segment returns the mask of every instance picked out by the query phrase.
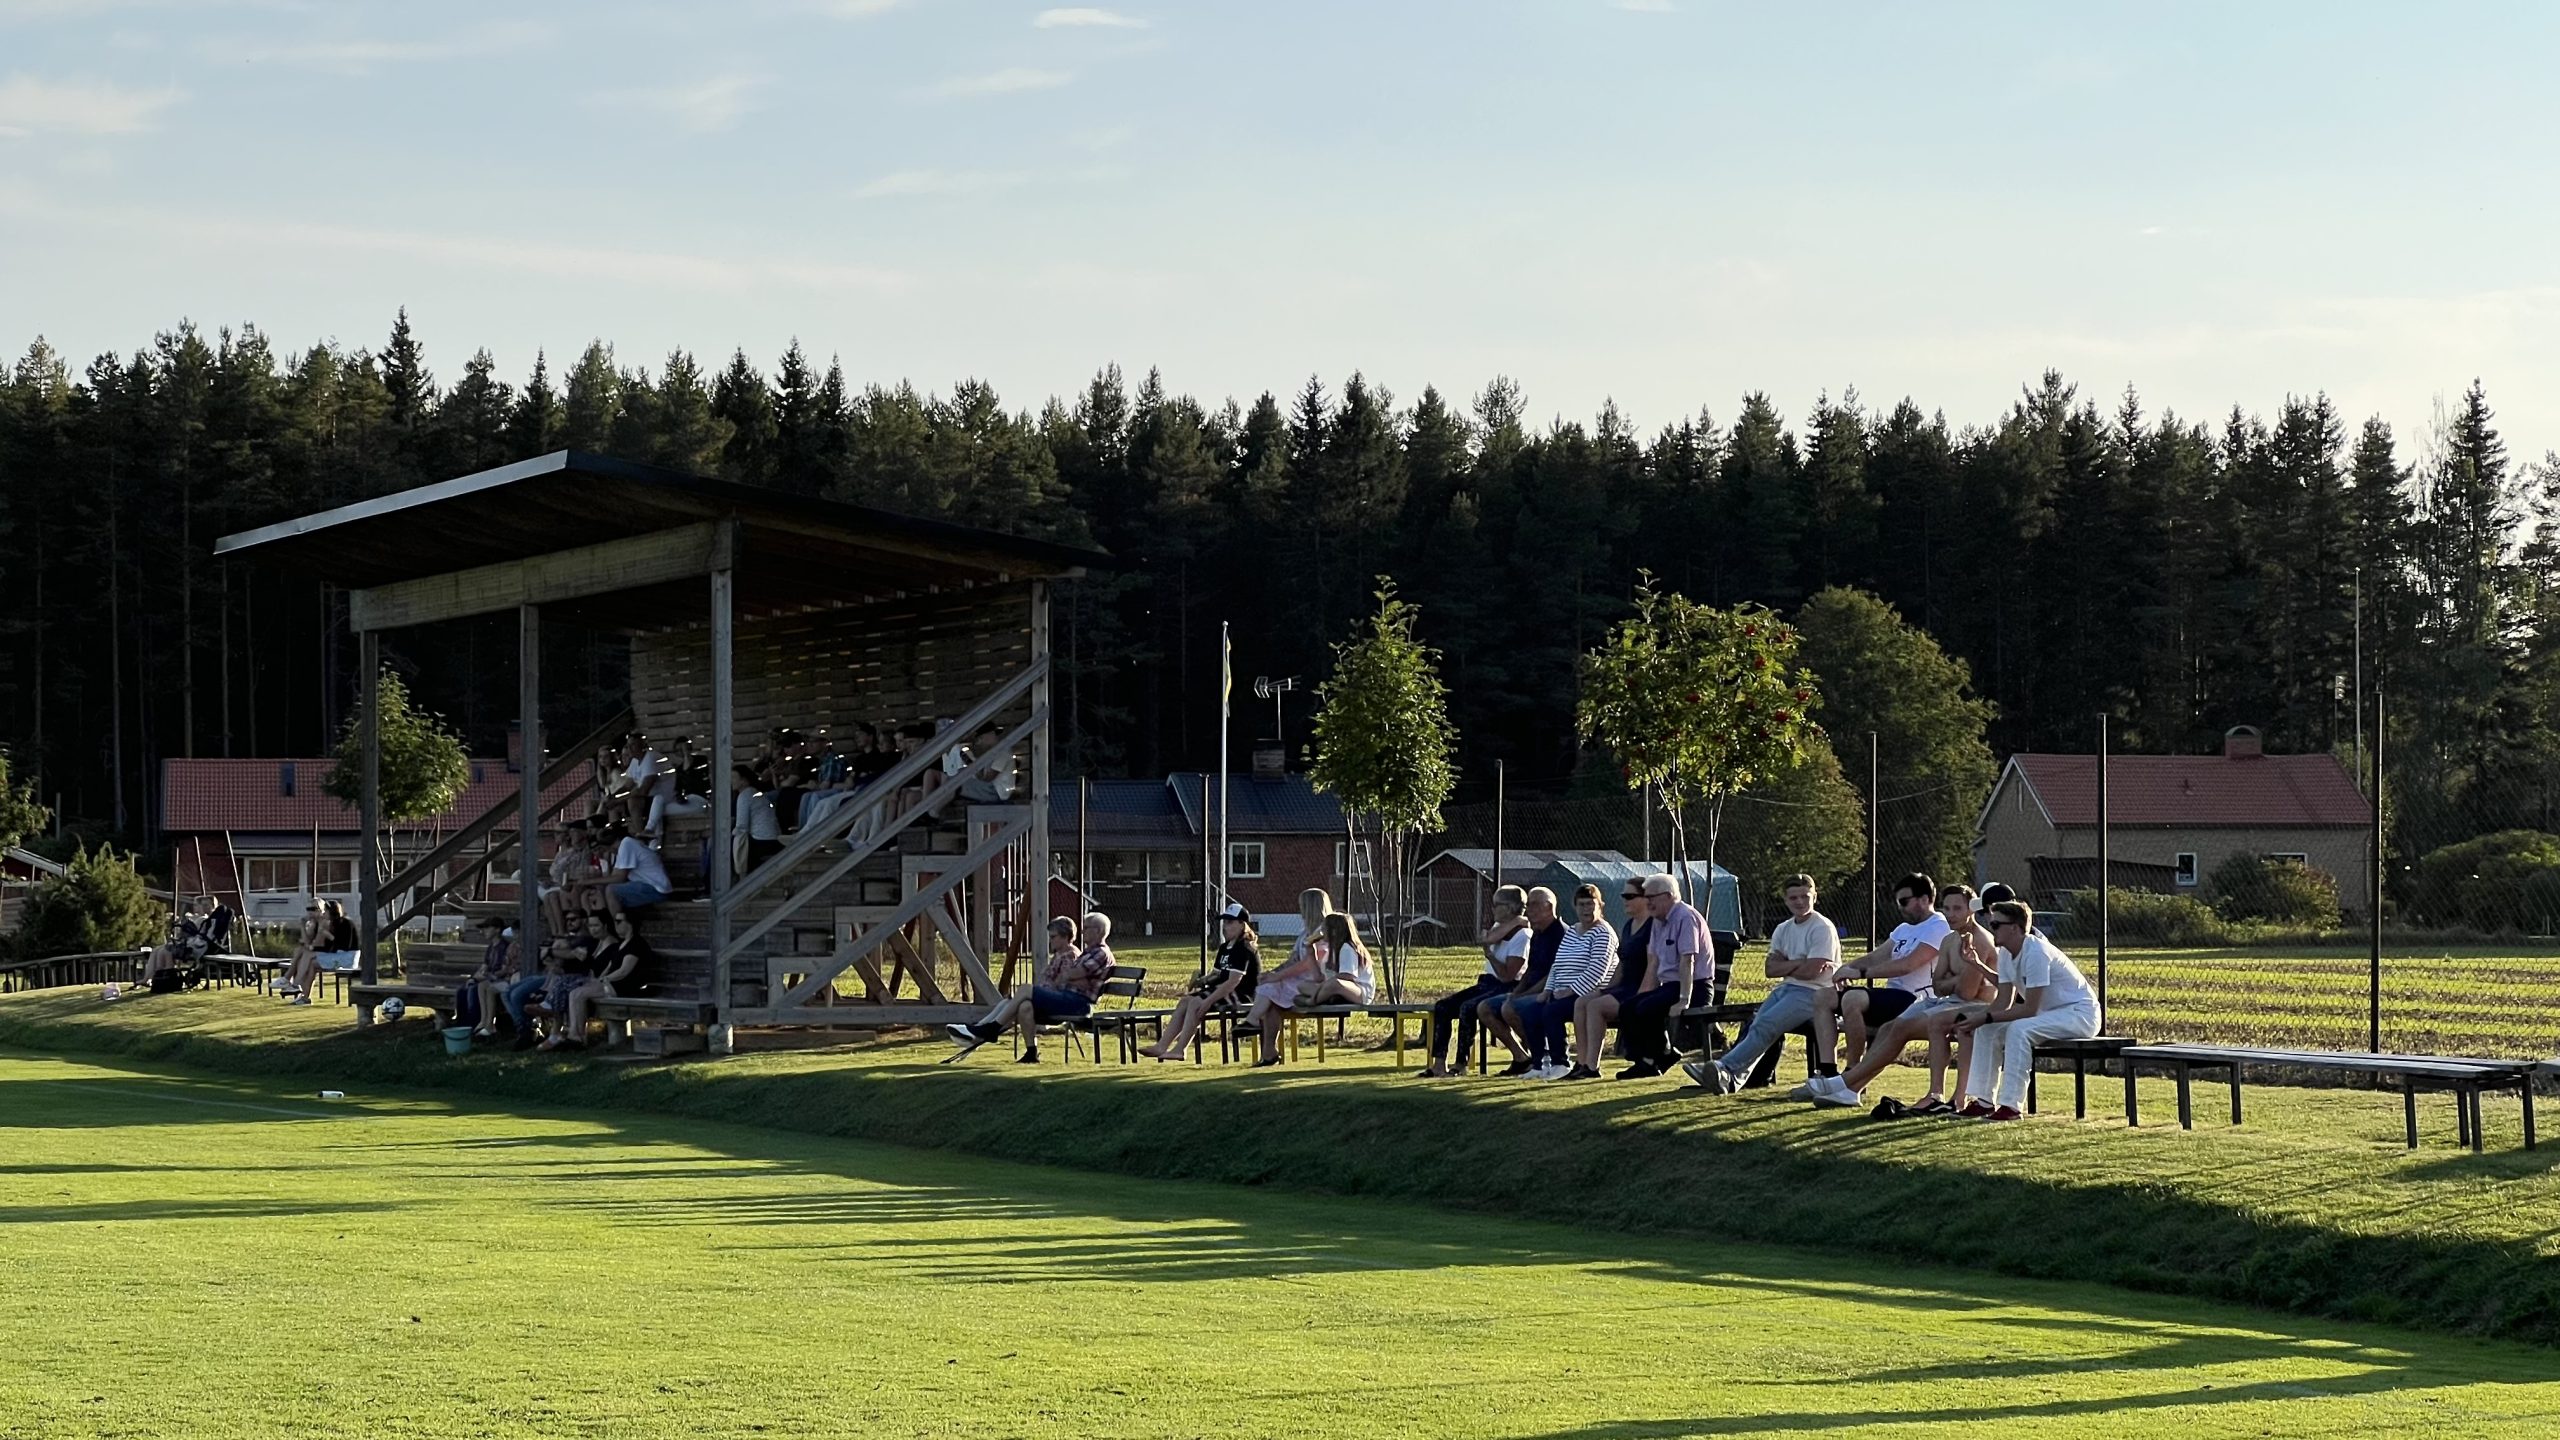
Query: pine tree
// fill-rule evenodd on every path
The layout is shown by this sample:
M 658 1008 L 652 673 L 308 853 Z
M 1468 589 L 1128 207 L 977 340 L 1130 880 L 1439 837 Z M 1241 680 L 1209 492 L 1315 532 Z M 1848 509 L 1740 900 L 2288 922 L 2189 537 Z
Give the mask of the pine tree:
M 387 422 L 396 432 L 414 433 L 423 427 L 431 415 L 436 397 L 432 375 L 426 367 L 421 346 L 416 341 L 404 306 L 400 308 L 381 358 L 382 381 L 388 396 Z
M 712 388 L 711 413 L 730 428 L 720 454 L 717 473 L 729 480 L 758 484 L 771 484 L 777 433 L 772 394 L 741 348 L 736 350 Z
M 597 339 L 587 347 L 567 377 L 562 422 L 561 443 L 568 449 L 602 451 L 610 446 L 614 422 L 620 410 L 622 378 L 610 346 Z
M 509 459 L 523 459 L 547 453 L 558 447 L 566 424 L 562 404 L 549 379 L 546 356 L 538 350 L 533 370 L 509 413 L 505 433 L 505 445 Z

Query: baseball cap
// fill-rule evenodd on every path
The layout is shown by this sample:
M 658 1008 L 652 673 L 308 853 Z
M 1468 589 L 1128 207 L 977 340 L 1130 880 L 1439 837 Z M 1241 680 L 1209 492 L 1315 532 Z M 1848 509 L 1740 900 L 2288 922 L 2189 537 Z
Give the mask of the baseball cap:
M 1220 911 L 1221 919 L 1243 919 L 1248 918 L 1249 912 L 1240 902 L 1230 902 Z

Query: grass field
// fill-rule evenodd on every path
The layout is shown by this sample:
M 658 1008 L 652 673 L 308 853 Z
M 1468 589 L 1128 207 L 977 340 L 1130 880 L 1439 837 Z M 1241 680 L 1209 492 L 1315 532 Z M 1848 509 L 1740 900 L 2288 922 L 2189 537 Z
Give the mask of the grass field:
M 2213 950 L 2116 949 L 2109 958 L 2110 1027 L 2156 1040 L 2360 1050 L 2367 1044 L 2368 958 L 2363 948 L 2234 948 Z M 2382 1048 L 2411 1053 L 2546 1058 L 2560 1052 L 2560 952 L 2533 955 L 2511 947 L 2477 946 L 2384 955 Z M 1442 947 L 1416 952 L 1410 990 L 1427 999 L 1462 987 L 1482 968 L 1481 952 Z M 1170 997 L 1196 971 L 1197 945 L 1124 947 L 1125 958 L 1150 967 L 1149 987 Z M 1757 951 L 1748 944 L 1737 963 L 1734 996 L 1748 1000 L 1761 994 Z M 2083 947 L 2071 953 L 2094 979 L 2094 956 Z
M 305 1087 L 57 1059 L 0 1055 L 1 1436 L 48 1437 L 319 1435 L 1400 1435 L 1616 1440 L 1727 1433 L 2126 1435 L 2537 1435 L 2560 1421 L 2560 1356 L 2529 1348 L 2258 1314 L 2120 1291 L 1874 1265 L 1856 1245 L 1822 1252 L 1641 1239 L 1379 1202 L 1084 1174 L 729 1126 L 576 1111 L 532 1113 L 386 1094 L 322 1104 Z

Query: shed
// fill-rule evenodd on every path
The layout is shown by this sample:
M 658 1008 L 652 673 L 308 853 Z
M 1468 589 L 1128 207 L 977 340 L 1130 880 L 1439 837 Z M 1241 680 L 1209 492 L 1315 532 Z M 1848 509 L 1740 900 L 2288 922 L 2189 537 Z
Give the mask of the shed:
M 1627 919 L 1622 898 L 1626 881 L 1667 872 L 1666 864 L 1634 861 L 1617 852 L 1577 852 L 1579 856 L 1599 855 L 1607 858 L 1561 858 L 1548 864 L 1533 881 L 1557 893 L 1560 909 L 1569 909 L 1572 892 L 1585 882 L 1600 886 L 1612 925 L 1623 925 Z M 1713 868 L 1712 901 L 1704 908 L 1711 929 L 1741 933 L 1738 878 L 1718 865 Z M 1710 869 L 1702 862 L 1690 861 L 1682 888 L 1682 897 L 1696 904 L 1695 897 L 1706 888 Z

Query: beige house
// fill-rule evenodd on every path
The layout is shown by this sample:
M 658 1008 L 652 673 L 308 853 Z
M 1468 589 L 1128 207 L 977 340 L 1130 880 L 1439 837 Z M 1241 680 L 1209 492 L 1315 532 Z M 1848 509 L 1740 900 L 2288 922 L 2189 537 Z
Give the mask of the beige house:
M 2214 868 L 2236 854 L 2298 858 L 2334 877 L 2343 909 L 2363 913 L 2370 897 L 2370 807 L 2345 765 L 2331 755 L 2267 755 L 2255 729 L 2237 726 L 2226 735 L 2222 754 L 2203 756 L 2110 756 L 2107 769 L 2111 880 L 2116 886 L 2201 897 Z M 2038 909 L 2061 907 L 2071 890 L 2096 885 L 2098 841 L 2097 761 L 2095 756 L 2023 753 L 2010 758 L 1980 815 L 1974 849 L 1975 883 L 2001 879 L 2020 889 Z

